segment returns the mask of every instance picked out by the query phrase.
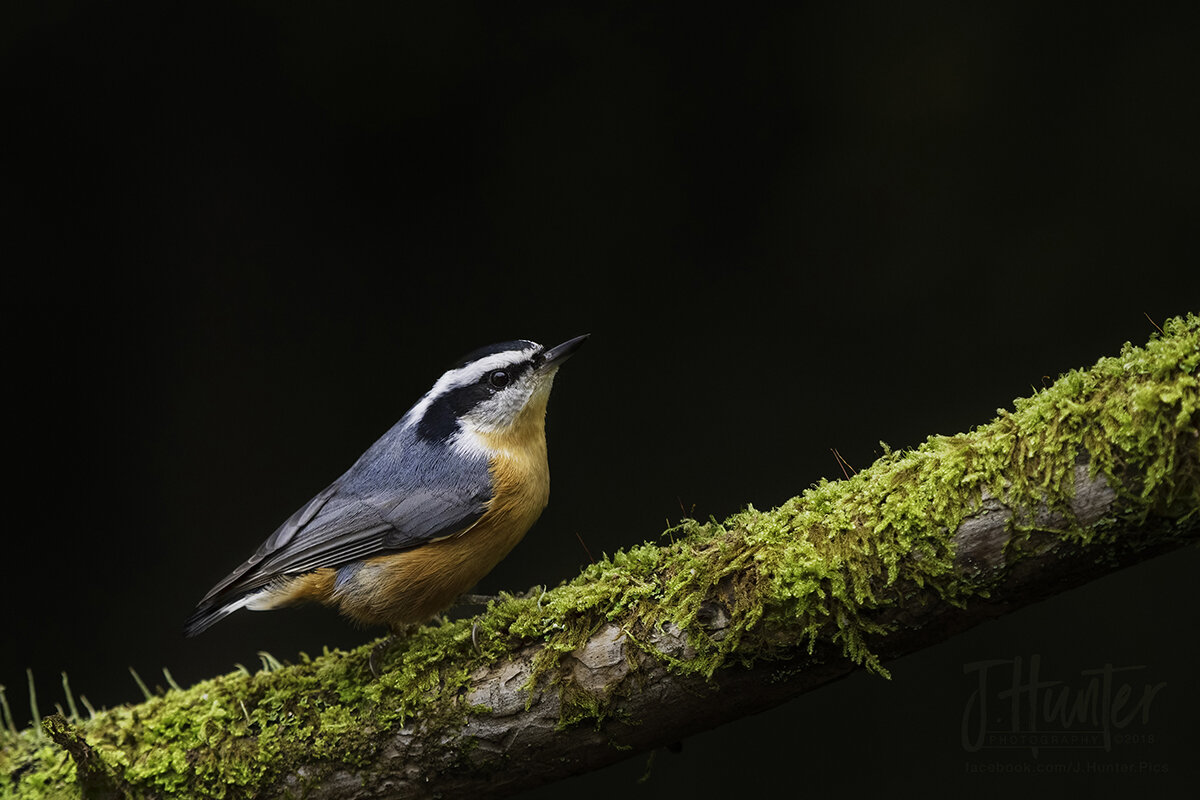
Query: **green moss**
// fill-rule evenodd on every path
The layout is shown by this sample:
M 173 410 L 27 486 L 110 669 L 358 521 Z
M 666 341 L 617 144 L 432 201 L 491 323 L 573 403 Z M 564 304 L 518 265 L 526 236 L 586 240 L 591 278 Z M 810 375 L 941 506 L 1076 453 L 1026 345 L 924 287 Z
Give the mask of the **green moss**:
M 822 481 L 770 512 L 747 508 L 722 522 L 686 520 L 664 533 L 661 542 L 636 545 L 588 566 L 577 578 L 549 591 L 504 597 L 476 619 L 423 627 L 387 655 L 384 676 L 375 680 L 366 665 L 373 643 L 348 653 L 337 651 L 259 674 L 233 673 L 132 706 L 105 711 L 78 727 L 105 762 L 120 767 L 129 783 L 148 795 L 181 797 L 245 797 L 258 795 L 304 762 L 312 781 L 337 768 L 369 765 L 389 733 L 406 724 L 452 737 L 472 710 L 465 697 L 471 672 L 538 644 L 533 682 L 548 681 L 562 693 L 564 722 L 605 719 L 613 699 L 580 690 L 559 664 L 602 626 L 613 622 L 650 653 L 655 629 L 669 622 L 687 634 L 693 654 L 685 660 L 658 654 L 674 671 L 710 677 L 726 665 L 770 658 L 799 643 L 834 642 L 855 662 L 884 673 L 870 645 L 889 632 L 869 612 L 902 601 L 916 586 L 954 604 L 988 592 L 989 586 L 954 572 L 951 534 L 966 516 L 978 509 L 985 491 L 1032 512 L 1044 505 L 1061 512 L 1062 535 L 1089 542 L 1119 535 L 1116 524 L 1080 525 L 1068 513 L 1077 459 L 1086 455 L 1091 469 L 1119 489 L 1123 517 L 1194 520 L 1200 508 L 1200 448 L 1196 442 L 1200 317 L 1168 321 L 1164 335 L 1071 373 L 969 433 L 932 437 L 911 451 L 890 452 L 846 481 Z M 65 752 L 29 732 L 2 735 L 0 797 L 37 797 L 39 788 L 71 782 L 74 768 Z M 705 625 L 714 603 L 725 611 L 729 622 L 715 634 Z M 1033 525 L 1031 516 L 1012 521 L 1017 530 Z
M 1018 530 L 1031 527 L 1035 510 L 1047 506 L 1066 520 L 1061 535 L 1085 541 L 1114 534 L 1115 525 L 1080 526 L 1069 514 L 1076 462 L 1086 456 L 1093 474 L 1104 474 L 1123 494 L 1123 515 L 1143 519 L 1148 513 L 1194 516 L 1200 506 L 1196 421 L 1200 356 L 1200 319 L 1193 315 L 1172 321 L 1144 347 L 1125 346 L 1118 356 L 1102 359 L 1092 369 L 1069 372 L 1051 386 L 1002 410 L 994 421 L 965 434 L 932 437 L 912 451 L 888 452 L 869 468 L 841 482 L 823 481 L 769 513 L 749 508 L 721 523 L 686 520 L 665 533 L 670 543 L 637 545 L 590 566 L 574 581 L 547 594 L 536 608 L 528 603 L 507 609 L 507 631 L 523 639 L 545 642 L 537 665 L 539 674 L 552 673 L 562 655 L 578 649 L 604 622 L 617 621 L 636 642 L 650 639 L 638 633 L 669 621 L 689 633 L 696 655 L 672 668 L 709 676 L 735 658 L 743 662 L 767 657 L 805 637 L 810 645 L 823 638 L 840 643 L 846 656 L 877 671 L 884 671 L 866 641 L 887 632 L 864 613 L 902 599 L 907 587 L 929 588 L 956 605 L 989 590 L 954 573 L 951 535 L 966 516 L 979 509 L 985 490 L 1029 514 L 1012 522 Z M 731 619 L 719 638 L 710 638 L 698 621 L 705 603 L 716 600 L 725 606 Z M 588 707 L 590 700 L 577 700 L 585 715 L 604 713 Z M 1128 474 L 1142 477 L 1130 486 Z
M 6 733 L 0 740 L 0 798 L 12 798 L 16 800 L 53 796 L 58 787 L 65 786 L 72 788 L 75 783 L 75 766 L 67 752 L 45 739 L 39 738 L 31 728 L 14 735 Z

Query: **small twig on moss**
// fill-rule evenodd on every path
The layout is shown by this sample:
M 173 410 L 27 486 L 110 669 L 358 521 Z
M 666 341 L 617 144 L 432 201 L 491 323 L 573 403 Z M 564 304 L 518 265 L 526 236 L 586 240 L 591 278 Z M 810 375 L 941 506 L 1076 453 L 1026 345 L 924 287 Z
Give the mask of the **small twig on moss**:
M 836 448 L 830 448 L 831 452 L 834 456 L 840 468 L 845 479 L 849 479 L 851 473 L 857 474 L 857 470 L 850 466 L 849 464 Z

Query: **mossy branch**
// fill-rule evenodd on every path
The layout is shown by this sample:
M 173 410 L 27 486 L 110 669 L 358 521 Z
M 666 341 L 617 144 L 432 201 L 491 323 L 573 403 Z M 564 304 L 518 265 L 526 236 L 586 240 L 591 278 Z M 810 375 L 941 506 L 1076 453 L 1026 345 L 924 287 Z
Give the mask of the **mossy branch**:
M 1014 608 L 1193 540 L 1200 534 L 1199 317 L 1168 321 L 1161 336 L 1066 376 L 967 434 L 931 438 L 915 450 L 889 453 L 846 481 L 821 482 L 773 511 L 745 510 L 722 523 L 686 521 L 655 542 L 617 552 L 557 589 L 502 599 L 477 618 L 423 628 L 392 651 L 378 680 L 367 667 L 371 645 L 279 667 L 266 661 L 261 673 L 236 672 L 68 725 L 58 714 L 45 720 L 49 740 L 30 731 L 0 733 L 0 796 L 289 797 L 336 798 L 498 796 L 594 768 L 770 706 L 862 667 L 885 675 L 884 662 Z

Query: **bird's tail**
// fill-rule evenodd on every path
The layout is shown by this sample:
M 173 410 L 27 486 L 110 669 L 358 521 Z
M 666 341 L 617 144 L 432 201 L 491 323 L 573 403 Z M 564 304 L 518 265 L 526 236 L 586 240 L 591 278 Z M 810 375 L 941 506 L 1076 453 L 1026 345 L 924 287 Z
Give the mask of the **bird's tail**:
M 194 637 L 241 608 L 245 607 L 252 599 L 254 595 L 245 595 L 229 600 L 210 600 L 202 601 L 187 619 L 184 624 L 184 634 L 188 637 Z

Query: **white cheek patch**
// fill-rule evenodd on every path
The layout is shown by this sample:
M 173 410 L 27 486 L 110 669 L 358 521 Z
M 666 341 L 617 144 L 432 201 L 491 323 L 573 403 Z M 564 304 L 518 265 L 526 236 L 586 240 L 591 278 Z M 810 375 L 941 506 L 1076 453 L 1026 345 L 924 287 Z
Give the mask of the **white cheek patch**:
M 525 408 L 538 399 L 544 400 L 551 390 L 554 376 L 554 371 L 547 373 L 533 373 L 514 385 L 501 392 L 461 417 L 462 427 L 483 433 L 498 433 L 506 430 L 514 424 Z
M 459 430 L 449 442 L 460 456 L 491 458 L 493 450 L 484 440 L 484 435 L 504 432 L 512 427 L 526 407 L 539 400 L 543 401 L 551 391 L 555 370 L 548 373 L 533 373 L 516 384 L 501 392 L 469 413 L 460 418 Z
M 527 403 L 533 392 L 534 387 L 530 385 L 527 379 L 522 380 L 498 393 L 461 417 L 461 428 L 483 433 L 493 433 L 507 429 L 515 420 Z

